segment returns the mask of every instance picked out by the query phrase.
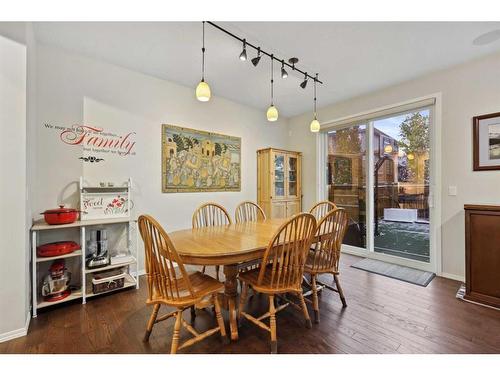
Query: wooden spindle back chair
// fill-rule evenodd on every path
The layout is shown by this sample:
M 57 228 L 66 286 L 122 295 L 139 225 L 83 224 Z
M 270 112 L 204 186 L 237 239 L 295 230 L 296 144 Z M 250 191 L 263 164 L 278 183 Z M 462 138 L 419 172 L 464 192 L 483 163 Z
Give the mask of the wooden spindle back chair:
M 197 228 L 215 226 L 227 225 L 232 223 L 231 219 L 226 209 L 222 206 L 216 203 L 212 202 L 207 202 L 196 209 L 192 217 L 192 227 Z
M 271 338 L 271 353 L 277 353 L 277 346 L 276 319 L 275 314 L 291 304 L 303 312 L 307 327 L 311 328 L 311 323 L 302 293 L 301 285 L 306 258 L 316 230 L 316 221 L 313 215 L 306 213 L 301 213 L 293 217 L 279 228 L 270 242 L 264 254 L 261 267 L 240 273 L 239 278 L 243 285 L 239 309 L 239 319 L 243 316 L 258 326 L 270 332 Z M 269 312 L 257 318 L 243 311 L 250 285 L 255 291 L 269 295 Z M 287 302 L 275 309 L 274 296 L 287 293 L 296 294 L 300 302 L 300 306 L 285 298 Z M 270 325 L 268 326 L 261 321 L 270 317 Z
M 139 231 L 144 242 L 148 292 L 147 305 L 154 305 L 153 311 L 148 323 L 144 341 L 148 341 L 153 328 L 154 324 L 172 317 L 176 317 L 171 349 L 171 353 L 175 354 L 177 350 L 191 345 L 217 332 L 221 333 L 222 339 L 226 339 L 225 328 L 217 295 L 223 288 L 223 284 L 212 278 L 199 272 L 191 273 L 186 272 L 184 265 L 168 235 L 158 222 L 149 215 L 141 215 L 138 220 Z M 214 305 L 218 326 L 203 333 L 199 333 L 182 318 L 182 311 L 197 304 Z M 181 324 L 195 337 L 186 341 L 179 348 L 179 335 Z M 174 311 L 158 318 L 157 315 L 162 304 L 177 308 Z
M 207 202 L 197 208 L 193 214 L 192 219 L 192 227 L 197 228 L 226 225 L 232 224 L 231 219 L 226 209 L 222 206 L 216 203 L 212 202 Z M 216 277 L 219 281 L 219 273 L 220 265 L 215 266 L 216 272 Z M 206 269 L 206 266 L 203 266 L 202 271 L 204 273 Z
M 315 315 L 315 321 L 319 322 L 318 282 L 316 276 L 327 273 L 332 274 L 336 285 L 336 289 L 321 283 L 322 286 L 339 293 L 343 306 L 346 306 L 346 302 L 339 280 L 339 262 L 342 242 L 347 229 L 348 221 L 348 217 L 346 211 L 342 208 L 336 208 L 327 213 L 319 222 L 316 231 L 316 242 L 309 252 L 304 269 L 304 272 L 311 275 L 311 290 L 310 294 L 314 295 L 312 303 Z
M 337 208 L 337 206 L 333 203 L 329 201 L 321 201 L 317 203 L 308 211 L 315 217 L 317 221 L 321 220 L 325 215 L 333 209 Z
M 235 211 L 235 219 L 236 223 L 245 222 L 251 222 L 261 220 L 266 220 L 266 215 L 261 207 L 257 204 L 253 202 L 249 201 L 245 201 L 240 203 L 237 207 Z

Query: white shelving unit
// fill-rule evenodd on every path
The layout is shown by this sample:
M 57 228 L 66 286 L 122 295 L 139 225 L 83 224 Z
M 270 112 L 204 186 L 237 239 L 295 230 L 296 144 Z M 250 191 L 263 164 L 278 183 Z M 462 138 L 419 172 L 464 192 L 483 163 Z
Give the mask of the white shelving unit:
M 94 294 L 90 283 L 91 275 L 96 272 L 118 268 L 127 268 L 127 273 L 124 285 L 121 289 L 133 287 L 139 288 L 138 270 L 139 271 L 136 221 L 130 217 L 130 205 L 127 216 L 78 220 L 71 224 L 57 225 L 48 225 L 43 219 L 35 222 L 31 228 L 32 236 L 32 316 L 36 317 L 39 309 L 81 298 L 83 305 L 88 298 L 109 293 L 107 292 Z M 86 267 L 86 255 L 87 231 L 93 228 L 108 228 L 122 225 L 126 226 L 126 249 L 122 249 L 133 257 L 129 262 L 90 269 Z M 46 263 L 63 258 L 73 261 L 79 261 L 77 266 L 79 270 L 80 277 L 79 281 L 80 289 L 72 291 L 70 295 L 64 299 L 52 302 L 44 301 L 41 295 L 41 284 L 44 275 L 40 275 L 40 268 Z M 51 237 L 57 237 L 53 231 L 62 231 L 75 230 L 75 227 L 79 232 L 79 241 L 81 249 L 68 254 L 52 257 L 37 257 L 36 248 L 43 243 L 41 239 L 44 232 L 50 231 Z M 131 182 L 130 178 L 126 186 L 112 187 L 106 187 L 84 186 L 84 180 L 80 178 L 80 190 L 81 200 L 87 192 L 94 195 L 100 192 L 104 194 L 115 194 L 119 192 L 126 194 L 128 202 L 130 202 L 131 192 L 130 193 Z M 119 249 L 110 249 L 111 253 Z M 71 284 L 76 284 L 73 277 Z M 61 237 L 66 238 L 67 234 Z

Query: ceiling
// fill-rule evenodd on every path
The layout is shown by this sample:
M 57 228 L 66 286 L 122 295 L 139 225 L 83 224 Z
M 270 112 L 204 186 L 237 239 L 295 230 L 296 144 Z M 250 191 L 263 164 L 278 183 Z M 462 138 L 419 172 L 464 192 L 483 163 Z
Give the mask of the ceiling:
M 318 22 L 222 22 L 218 24 L 281 58 L 297 57 L 301 60 L 296 66 L 310 73 L 319 73 L 325 85 L 318 85 L 318 107 L 383 88 L 441 69 L 489 54 L 500 51 L 500 38 L 488 44 L 473 44 L 474 39 L 485 33 L 500 29 L 500 22 Z M 201 22 L 36 22 L 35 35 L 39 43 L 48 44 L 160 78 L 195 88 L 200 78 L 201 62 Z M 250 61 L 242 62 L 238 59 L 242 44 L 207 24 L 206 29 L 206 81 L 210 84 L 213 94 L 265 111 L 270 103 L 270 63 L 268 58 L 263 58 L 255 69 Z M 298 87 L 304 77 L 289 71 L 288 79 L 281 79 L 279 73 L 280 66 L 275 65 L 275 102 L 282 116 L 289 117 L 312 110 L 312 86 L 310 82 L 305 90 Z M 249 49 L 249 60 L 255 53 Z

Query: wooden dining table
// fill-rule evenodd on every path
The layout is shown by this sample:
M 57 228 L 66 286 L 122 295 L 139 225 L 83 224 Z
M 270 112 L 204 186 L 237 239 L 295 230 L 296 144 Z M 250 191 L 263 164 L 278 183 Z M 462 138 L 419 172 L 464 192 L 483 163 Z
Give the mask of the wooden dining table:
M 238 266 L 262 258 L 265 251 L 271 239 L 278 229 L 287 219 L 270 219 L 254 222 L 235 223 L 227 225 L 187 229 L 168 233 L 178 253 L 185 264 L 196 265 L 218 265 L 223 266 L 223 271 L 225 276 L 224 287 L 225 304 L 229 314 L 230 331 L 232 340 L 238 340 L 237 313 L 236 309 L 238 292 L 237 284 Z

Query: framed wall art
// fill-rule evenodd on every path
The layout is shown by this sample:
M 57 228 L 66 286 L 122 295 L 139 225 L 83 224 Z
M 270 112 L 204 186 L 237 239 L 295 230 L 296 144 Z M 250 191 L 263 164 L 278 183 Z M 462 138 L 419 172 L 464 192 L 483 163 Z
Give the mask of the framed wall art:
M 500 170 L 500 112 L 494 113 L 473 117 L 473 171 L 496 170 Z
M 241 191 L 241 138 L 164 124 L 162 128 L 162 193 L 191 192 L 230 191 Z

